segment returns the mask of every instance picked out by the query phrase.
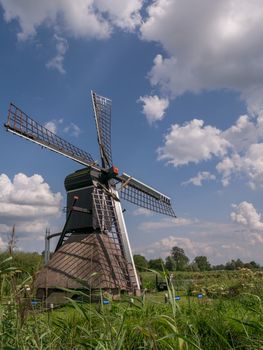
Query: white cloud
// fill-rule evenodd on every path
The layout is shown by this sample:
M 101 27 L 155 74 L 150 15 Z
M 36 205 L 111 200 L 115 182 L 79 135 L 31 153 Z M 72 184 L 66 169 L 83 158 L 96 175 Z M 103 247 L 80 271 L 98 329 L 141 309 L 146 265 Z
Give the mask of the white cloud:
M 230 215 L 232 221 L 244 227 L 246 231 L 245 235 L 247 243 L 255 247 L 260 248 L 263 243 L 263 227 L 262 214 L 257 211 L 253 204 L 246 201 L 244 201 L 238 204 L 233 204 L 234 211 Z
M 0 238 L 0 251 L 1 251 L 5 250 L 7 245 L 6 246 L 6 242 L 3 241 L 1 237 Z
M 217 164 L 216 168 L 218 172 L 222 174 L 222 182 L 223 186 L 228 186 L 230 182 L 232 175 L 233 172 L 239 172 L 240 170 L 239 162 L 240 160 L 240 156 L 237 154 L 235 154 L 231 157 L 225 157 L 222 161 Z
M 212 257 L 212 262 L 216 258 L 222 259 L 222 256 L 215 244 L 212 242 L 198 242 L 198 240 L 194 240 L 190 238 L 185 237 L 181 237 L 178 235 L 170 235 L 163 238 L 139 250 L 143 254 L 144 254 L 148 257 L 154 258 L 159 257 L 166 258 L 171 253 L 171 249 L 175 246 L 179 247 L 184 249 L 186 255 L 192 260 L 195 256 L 202 255 L 208 256 L 209 261 Z
M 60 193 L 52 193 L 52 192 L 48 184 L 44 182 L 44 180 L 41 175 L 36 174 L 30 177 L 22 173 L 17 173 L 12 182 L 7 175 L 3 174 L 0 175 L 0 217 L 30 217 L 52 215 L 57 215 L 59 212 L 59 208 L 62 197 Z
M 60 126 L 62 127 L 64 123 L 64 121 L 61 117 L 60 119 L 54 119 L 44 124 L 44 127 L 48 129 L 50 131 L 55 134 L 59 133 L 58 127 Z M 81 130 L 75 123 L 71 122 L 71 123 L 63 127 L 62 131 L 65 133 L 75 137 L 79 137 Z
M 244 174 L 248 180 L 249 185 L 253 189 L 259 188 L 263 188 L 263 143 L 259 143 L 257 144 L 251 144 L 248 149 L 244 155 L 240 155 L 235 153 L 228 157 L 225 157 L 216 167 L 218 172 L 222 174 L 222 182 L 224 186 L 229 184 L 233 176 L 239 173 Z
M 173 228 L 185 226 L 190 225 L 197 222 L 197 220 L 193 220 L 185 218 L 171 218 L 168 217 L 164 218 L 160 219 L 162 220 L 154 221 L 147 221 L 140 224 L 139 228 L 144 231 L 152 231 L 162 229 Z
M 254 215 L 254 222 L 253 219 L 253 213 L 250 213 L 249 219 L 250 225 L 237 225 L 236 220 L 232 223 L 209 222 L 197 220 L 192 220 L 192 224 L 175 227 L 177 225 L 156 226 L 152 225 L 149 229 L 152 235 L 146 236 L 154 239 L 150 242 L 142 244 L 133 250 L 144 255 L 148 258 L 153 258 L 160 257 L 165 258 L 170 252 L 172 246 L 178 246 L 184 249 L 187 256 L 191 259 L 199 255 L 206 255 L 211 263 L 215 264 L 224 263 L 229 260 L 239 258 L 243 261 L 247 262 L 253 260 L 263 264 L 262 252 L 263 242 L 263 236 L 261 226 L 262 221 L 260 216 Z M 139 227 L 142 233 L 145 231 L 144 226 Z M 251 227 L 258 227 L 252 231 Z M 237 207 L 234 211 L 238 212 Z
M 7 22 L 14 20 L 18 21 L 21 30 L 18 34 L 19 40 L 25 40 L 35 35 L 38 29 L 41 25 L 56 26 L 62 27 L 63 31 L 72 36 L 89 38 L 92 37 L 104 38 L 109 36 L 110 32 L 109 24 L 98 15 L 95 12 L 92 0 L 63 1 L 59 0 L 33 1 L 29 2 L 25 0 L 20 1 L 14 0 L 0 0 L 4 10 L 4 17 Z
M 81 131 L 81 130 L 76 124 L 71 122 L 70 124 L 63 129 L 64 132 L 75 137 L 78 137 L 80 135 Z
M 56 54 L 46 65 L 46 67 L 50 69 L 54 69 L 58 71 L 59 73 L 63 74 L 67 73 L 66 72 L 63 66 L 64 61 L 64 57 L 68 49 L 68 44 L 67 40 L 61 37 L 56 34 L 54 34 L 54 37 L 56 41 Z
M 162 94 L 174 98 L 188 92 L 198 93 L 204 90 L 229 89 L 239 92 L 241 97 L 245 100 L 250 114 L 240 116 L 234 125 L 223 131 L 211 126 L 204 127 L 203 121 L 195 119 L 183 125 L 174 124 L 165 136 L 164 144 L 158 150 L 158 159 L 164 160 L 176 166 L 199 162 L 217 157 L 222 158 L 217 167 L 218 172 L 222 175 L 222 182 L 224 186 L 228 185 L 235 174 L 245 176 L 251 188 L 263 188 L 263 168 L 261 155 L 263 136 L 263 117 L 261 113 L 263 109 L 263 48 L 260 42 L 263 32 L 263 9 L 259 0 L 249 2 L 235 0 L 231 1 L 223 0 L 215 4 L 205 0 L 201 0 L 196 7 L 193 0 L 185 1 L 156 0 L 147 7 L 148 16 L 141 27 L 141 39 L 160 42 L 166 52 L 154 58 L 153 66 L 149 74 L 150 81 L 153 86 L 157 86 L 162 90 Z
M 249 178 L 249 183 L 252 189 L 254 189 L 257 187 L 263 188 L 263 143 L 259 143 L 261 144 L 252 144 L 249 148 L 244 158 L 242 159 L 243 163 L 243 169 L 246 173 Z
M 245 226 L 252 230 L 258 230 L 263 231 L 263 222 L 261 221 L 262 215 L 256 211 L 256 210 L 252 203 L 251 203 L 244 201 L 237 205 L 235 204 L 232 205 L 235 211 L 231 213 L 231 218 L 233 221 Z
M 19 40 L 23 40 L 36 35 L 38 29 L 41 25 L 45 25 L 49 27 L 54 26 L 55 30 L 66 35 L 78 38 L 97 38 L 101 39 L 109 37 L 115 25 L 116 26 L 126 30 L 134 30 L 136 26 L 140 24 L 140 16 L 139 12 L 142 5 L 142 0 L 129 0 L 125 1 L 117 0 L 113 0 L 110 2 L 103 0 L 77 0 L 73 1 L 67 0 L 47 0 L 43 1 L 11 0 L 0 0 L 0 3 L 4 10 L 4 17 L 7 22 L 14 20 L 18 21 L 20 28 L 18 35 Z
M 153 212 L 147 209 L 142 207 L 140 207 L 136 208 L 133 212 L 133 215 L 136 216 L 150 216 L 154 215 Z
M 253 118 L 247 115 L 243 115 L 239 117 L 234 125 L 227 129 L 222 133 L 222 137 L 223 137 L 230 142 L 237 152 L 241 152 L 247 149 L 251 144 L 256 142 L 260 140 L 263 136 L 263 115 L 260 114 L 257 118 Z
M 21 173 L 19 173 L 14 176 L 13 181 L 5 174 L 0 174 L 0 218 L 1 222 L 0 229 L 1 234 L 7 236 L 11 230 L 12 226 L 16 224 L 16 232 L 18 232 L 20 237 L 25 238 L 34 235 L 34 239 L 37 239 L 38 235 L 43 234 L 45 229 L 48 225 L 50 219 L 55 218 L 60 216 L 60 209 L 62 198 L 61 193 L 53 193 L 50 188 L 41 175 L 36 174 L 30 177 Z
M 50 131 L 55 134 L 57 131 L 57 126 L 55 122 L 54 121 L 51 121 L 47 122 L 45 125 L 44 123 L 44 127 L 48 129 Z
M 46 128 L 53 133 L 56 134 L 57 132 L 58 125 L 63 123 L 63 119 L 61 118 L 59 119 L 54 119 L 44 124 L 45 129 Z
M 97 0 L 93 2 L 101 12 L 105 12 L 108 14 L 111 23 L 125 30 L 134 30 L 137 26 L 141 24 L 141 17 L 140 12 L 143 2 L 142 0 L 130 0 L 126 1 L 120 0 L 113 0 L 109 2 L 108 0 Z
M 156 253 L 158 250 L 159 256 L 160 256 L 164 258 L 165 257 L 169 255 L 172 248 L 172 247 L 177 246 L 181 247 L 189 253 L 190 251 L 194 256 L 196 253 L 196 246 L 195 248 L 194 243 L 191 239 L 173 236 L 168 236 L 154 243 L 150 246 L 150 249 L 154 250 Z
M 189 179 L 189 180 L 182 183 L 182 185 L 185 185 L 192 184 L 196 186 L 202 186 L 202 182 L 205 181 L 210 180 L 214 180 L 216 179 L 215 175 L 211 174 L 212 173 L 205 171 L 201 171 L 203 172 L 198 172 L 197 176 L 194 177 Z
M 150 124 L 154 122 L 159 121 L 163 119 L 165 115 L 165 110 L 168 108 L 169 104 L 169 100 L 166 98 L 160 98 L 156 95 L 152 96 L 147 96 L 141 97 L 140 96 L 139 101 L 143 103 L 143 112 L 145 115 L 147 119 Z
M 233 177 L 239 174 L 243 175 L 252 189 L 263 188 L 263 121 L 263 115 L 260 114 L 255 118 L 245 115 L 240 116 L 234 125 L 223 131 L 209 125 L 205 126 L 203 120 L 195 119 L 182 125 L 177 124 L 173 124 L 168 132 L 165 136 L 164 145 L 157 149 L 158 157 L 159 160 L 165 160 L 176 167 L 182 165 L 186 165 L 190 163 L 198 163 L 205 160 L 209 160 L 215 157 L 221 158 L 216 167 L 218 173 L 222 175 L 222 182 L 223 186 L 227 186 Z M 197 176 L 190 179 L 182 184 L 187 184 L 191 183 L 200 187 L 203 180 L 214 180 L 215 176 L 207 172 L 199 172 Z
M 205 0 L 198 1 L 198 7 L 195 0 L 184 1 L 156 0 L 149 5 L 147 10 L 148 14 L 141 27 L 141 37 L 145 40 L 159 42 L 165 50 L 167 55 L 156 55 L 154 64 L 149 76 L 152 85 L 156 85 L 174 97 L 181 95 L 188 91 L 196 93 L 205 90 L 222 89 L 226 88 L 238 91 L 247 103 L 250 110 L 258 112 L 263 106 L 263 74 L 263 48 L 260 43 L 263 35 L 263 10 L 261 0 L 246 1 L 242 0 L 224 0 L 216 2 Z
M 202 120 L 195 119 L 181 126 L 177 124 L 172 125 L 170 131 L 165 137 L 165 141 L 164 146 L 158 148 L 158 160 L 166 160 L 175 166 L 184 165 L 192 162 L 197 164 L 201 161 L 211 159 L 212 156 L 224 156 L 230 146 L 230 143 L 222 137 L 220 129 L 210 126 L 204 126 L 204 122 Z

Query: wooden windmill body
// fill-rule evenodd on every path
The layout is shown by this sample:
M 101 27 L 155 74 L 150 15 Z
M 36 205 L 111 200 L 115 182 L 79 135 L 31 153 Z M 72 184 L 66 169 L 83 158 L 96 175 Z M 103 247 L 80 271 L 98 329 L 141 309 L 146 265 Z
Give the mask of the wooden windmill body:
M 79 170 L 65 178 L 65 188 L 67 192 L 67 206 L 66 221 L 60 236 L 53 256 L 38 273 L 35 283 L 38 292 L 38 296 L 42 297 L 59 288 L 76 289 L 106 290 L 114 292 L 125 291 L 131 292 L 140 290 L 140 284 L 134 263 L 120 200 L 124 199 L 150 210 L 170 216 L 175 216 L 171 203 L 170 198 L 126 174 L 119 175 L 117 168 L 113 166 L 111 152 L 111 100 L 92 92 L 92 100 L 102 165 L 97 164 L 90 154 L 69 143 L 39 124 L 14 105 L 10 104 L 7 122 L 5 126 L 8 131 L 27 139 L 69 158 L 85 166 L 85 168 Z

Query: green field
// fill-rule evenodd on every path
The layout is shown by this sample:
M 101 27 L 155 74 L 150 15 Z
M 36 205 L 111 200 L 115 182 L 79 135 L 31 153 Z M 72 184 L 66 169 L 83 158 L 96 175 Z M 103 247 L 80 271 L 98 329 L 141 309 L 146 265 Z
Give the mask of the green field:
M 61 308 L 50 311 L 43 312 L 44 305 L 39 304 L 35 306 L 31 304 L 32 297 L 31 290 L 25 293 L 25 286 L 31 283 L 31 277 L 27 274 L 19 272 L 12 265 L 12 261 L 0 264 L 0 291 L 1 295 L 0 322 L 0 349 L 61 349 L 65 350 L 78 349 L 200 349 L 206 350 L 227 349 L 263 349 L 263 307 L 262 303 L 263 291 L 263 272 L 259 270 L 242 269 L 235 271 L 183 272 L 176 272 L 167 292 L 155 292 L 155 280 L 156 274 L 152 272 L 141 273 L 144 289 L 143 295 L 139 297 L 124 296 L 118 301 L 112 301 L 108 295 L 109 304 L 97 303 L 91 304 L 69 300 L 67 305 Z M 101 300 L 105 299 L 105 295 L 101 294 Z M 180 296 L 180 300 L 175 300 L 175 296 Z M 166 277 L 159 275 L 159 280 Z M 202 294 L 202 298 L 198 298 L 198 294 Z

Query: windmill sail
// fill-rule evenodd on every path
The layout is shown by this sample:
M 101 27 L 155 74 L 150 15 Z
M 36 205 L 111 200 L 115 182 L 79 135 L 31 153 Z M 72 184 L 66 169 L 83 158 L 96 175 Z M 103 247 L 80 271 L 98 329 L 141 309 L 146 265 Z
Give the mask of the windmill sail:
M 97 132 L 98 140 L 103 168 L 110 168 L 112 165 L 111 139 L 111 100 L 99 95 L 92 91 L 91 93 L 93 105 L 94 115 L 96 123 Z
M 91 155 L 61 138 L 31 118 L 15 105 L 11 103 L 9 107 L 8 115 L 8 119 L 4 126 L 5 126 L 7 130 L 24 138 L 31 141 L 36 143 L 57 153 L 61 154 L 77 162 L 84 165 L 89 166 L 95 163 Z
M 123 185 L 120 190 L 120 196 L 121 198 L 139 206 L 158 213 L 174 217 L 176 217 L 171 204 L 171 199 L 165 195 L 158 191 L 124 173 L 119 177 L 122 181 Z

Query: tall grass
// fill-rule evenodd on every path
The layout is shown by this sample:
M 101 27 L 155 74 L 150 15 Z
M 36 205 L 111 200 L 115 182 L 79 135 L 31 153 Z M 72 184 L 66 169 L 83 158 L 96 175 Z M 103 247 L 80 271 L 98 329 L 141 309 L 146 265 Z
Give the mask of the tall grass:
M 213 299 L 206 297 L 200 300 L 190 295 L 178 301 L 174 299 L 178 292 L 165 276 L 168 287 L 168 302 L 164 303 L 164 294 L 158 294 L 158 298 L 151 294 L 143 293 L 142 297 L 132 298 L 127 296 L 118 302 L 110 302 L 107 306 L 102 303 L 94 304 L 85 303 L 70 299 L 67 305 L 60 309 L 46 312 L 40 312 L 31 305 L 31 291 L 25 293 L 25 284 L 29 284 L 28 278 L 21 281 L 18 277 L 22 273 L 12 265 L 12 258 L 0 264 L 0 349 L 29 350 L 33 349 L 46 350 L 62 350 L 94 349 L 98 350 L 155 349 L 185 350 L 189 349 L 218 350 L 227 349 L 258 350 L 263 348 L 263 310 L 262 299 L 260 295 L 250 294 L 243 291 L 234 296 L 218 296 Z M 79 292 L 81 298 L 83 293 Z

